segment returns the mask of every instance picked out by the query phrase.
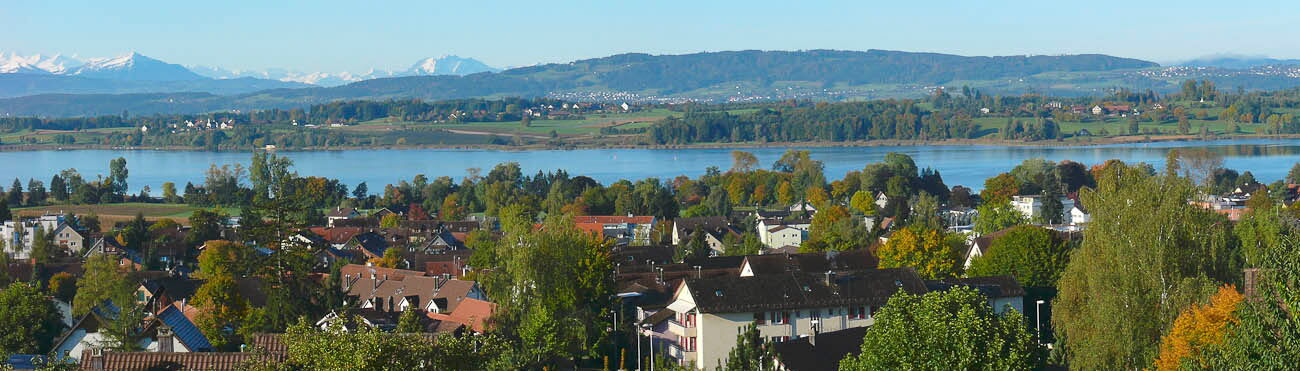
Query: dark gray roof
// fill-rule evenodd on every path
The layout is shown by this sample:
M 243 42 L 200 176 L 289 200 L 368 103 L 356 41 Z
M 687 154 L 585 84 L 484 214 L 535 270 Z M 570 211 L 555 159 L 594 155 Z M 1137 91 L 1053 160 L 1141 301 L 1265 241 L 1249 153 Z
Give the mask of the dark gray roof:
M 872 305 L 884 305 L 891 296 L 901 289 L 917 295 L 928 291 L 924 282 L 912 268 L 893 268 L 829 274 L 804 273 L 792 272 L 780 274 L 745 277 L 722 277 L 699 279 L 688 279 L 686 284 L 697 307 L 701 312 L 745 312 L 859 304 Z
M 861 347 L 868 327 L 858 327 L 837 331 L 817 334 L 815 342 L 808 337 L 804 337 L 774 344 L 774 349 L 778 360 L 787 370 L 794 371 L 825 370 L 837 370 L 840 361 L 848 356 L 855 356 L 861 353 Z
M 1025 291 L 1013 277 L 1008 275 L 1001 275 L 999 276 L 977 277 L 950 279 L 939 281 L 926 281 L 926 286 L 933 291 L 945 291 L 953 287 L 962 286 L 969 287 L 975 289 L 985 296 L 991 298 L 1000 298 L 1025 296 Z

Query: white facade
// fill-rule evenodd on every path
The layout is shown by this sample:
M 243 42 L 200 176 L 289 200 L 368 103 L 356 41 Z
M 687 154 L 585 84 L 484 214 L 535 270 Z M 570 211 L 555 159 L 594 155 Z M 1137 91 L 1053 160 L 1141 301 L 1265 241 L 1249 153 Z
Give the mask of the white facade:
M 63 215 L 44 215 L 38 218 L 23 220 L 19 222 L 7 221 L 0 225 L 0 238 L 4 238 L 4 249 L 11 252 L 11 256 L 16 259 L 30 259 L 30 253 L 36 230 L 38 226 L 48 234 L 58 230 L 63 221 Z
M 807 223 L 789 223 L 782 221 L 765 219 L 759 221 L 756 227 L 760 241 L 766 246 L 770 248 L 778 248 L 786 246 L 799 246 L 803 241 L 807 239 L 811 224 Z
M 1013 196 L 1011 205 L 1026 218 L 1032 220 L 1037 219 L 1041 214 L 1043 204 L 1040 196 Z M 1073 218 L 1070 213 L 1074 206 L 1074 200 L 1063 197 L 1060 199 L 1062 206 L 1062 214 L 1060 220 L 1067 222 Z
M 675 318 L 669 320 L 669 334 L 679 339 L 668 350 L 669 357 L 678 360 L 680 364 L 686 366 L 693 365 L 700 369 L 711 370 L 724 361 L 735 344 L 736 337 L 750 324 L 755 324 L 762 338 L 766 341 L 779 342 L 819 333 L 868 326 L 874 323 L 873 313 L 878 309 L 865 305 L 853 307 L 840 306 L 757 312 L 699 313 L 695 306 L 689 290 L 685 290 L 683 285 L 675 301 L 670 305 L 668 309 L 680 310 Z
M 1070 224 L 1081 225 L 1089 223 L 1091 219 L 1090 215 L 1081 209 L 1077 205 L 1069 209 L 1070 216 L 1069 219 Z

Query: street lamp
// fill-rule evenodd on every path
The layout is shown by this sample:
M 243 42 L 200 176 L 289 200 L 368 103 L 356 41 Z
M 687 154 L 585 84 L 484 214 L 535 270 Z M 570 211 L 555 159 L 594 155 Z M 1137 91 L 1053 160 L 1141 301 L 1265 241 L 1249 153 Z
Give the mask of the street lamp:
M 1040 345 L 1042 344 L 1041 321 L 1041 306 L 1046 302 L 1043 300 L 1036 300 L 1036 329 L 1038 337 L 1038 341 Z
M 652 371 L 654 370 L 654 352 L 653 341 L 654 339 L 651 331 L 653 327 L 649 324 L 642 324 L 642 328 L 647 332 L 647 336 L 649 340 L 649 349 L 648 353 L 650 360 L 649 370 Z
M 638 328 L 636 332 L 635 330 L 634 338 L 637 343 L 637 370 L 640 371 L 642 370 L 642 357 L 640 337 L 640 332 Z

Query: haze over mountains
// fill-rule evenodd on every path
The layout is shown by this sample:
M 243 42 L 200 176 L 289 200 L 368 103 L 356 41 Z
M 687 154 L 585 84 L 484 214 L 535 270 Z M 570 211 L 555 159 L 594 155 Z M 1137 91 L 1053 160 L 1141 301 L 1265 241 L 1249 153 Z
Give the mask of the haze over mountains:
M 306 73 L 287 70 L 240 71 L 198 66 L 183 67 L 136 54 L 78 62 L 68 57 L 0 57 L 0 76 L 0 98 L 0 115 L 70 116 L 108 114 L 192 113 L 279 108 L 298 108 L 338 100 L 375 99 L 415 99 L 434 100 L 485 97 L 551 97 L 583 101 L 681 102 L 689 101 L 735 102 L 789 99 L 838 100 L 920 96 L 940 87 L 974 87 L 987 94 L 1103 95 L 1114 89 L 1173 91 L 1184 79 L 1210 79 L 1225 87 L 1244 86 L 1250 89 L 1272 89 L 1300 86 L 1300 66 L 1256 66 L 1246 69 L 1177 66 L 1162 67 L 1154 62 L 1096 54 L 1045 56 L 1014 56 L 980 57 L 879 50 L 857 51 L 821 50 L 795 51 L 769 51 L 745 50 L 674 55 L 624 54 L 576 61 L 497 70 L 474 59 L 449 56 L 420 60 L 404 71 L 373 70 L 357 74 Z
M 238 94 L 267 89 L 308 87 L 312 85 L 323 86 L 335 86 L 376 78 L 425 75 L 461 75 L 499 70 L 471 58 L 449 56 L 421 59 L 406 71 L 387 71 L 373 70 L 357 74 L 349 73 L 301 72 L 279 69 L 256 71 L 229 70 L 217 67 L 197 66 L 184 66 L 165 62 L 134 52 L 117 56 L 85 59 L 58 55 L 19 55 L 15 53 L 0 53 L 0 97 L 8 97 L 55 93 L 96 94 L 182 92 L 204 92 L 216 94 Z
M 336 86 L 370 79 L 390 77 L 428 75 L 465 75 L 483 72 L 497 72 L 501 70 L 490 66 L 478 60 L 451 55 L 420 59 L 405 71 L 386 71 L 373 68 L 363 73 L 340 72 L 336 73 L 324 72 L 307 72 L 285 69 L 245 70 L 231 70 L 218 67 L 196 65 L 188 66 L 192 71 L 207 77 L 221 79 L 248 77 L 303 83 L 321 86 Z

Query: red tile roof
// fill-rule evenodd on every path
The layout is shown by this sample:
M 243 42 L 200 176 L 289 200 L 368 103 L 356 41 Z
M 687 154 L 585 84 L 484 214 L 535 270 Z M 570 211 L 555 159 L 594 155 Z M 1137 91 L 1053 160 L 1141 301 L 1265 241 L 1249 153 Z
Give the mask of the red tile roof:
M 648 224 L 654 221 L 654 216 L 575 216 L 574 218 L 575 224 L 593 223 L 608 224 L 620 224 L 624 223 L 631 224 Z
M 463 324 L 468 327 L 477 332 L 482 332 L 486 330 L 487 326 L 486 320 L 495 312 L 496 304 L 472 298 L 465 298 L 450 314 L 432 313 L 427 314 L 429 318 L 446 322 L 453 322 Z

